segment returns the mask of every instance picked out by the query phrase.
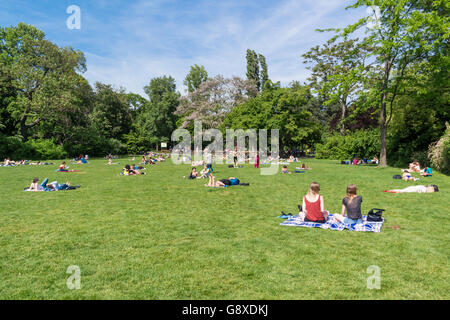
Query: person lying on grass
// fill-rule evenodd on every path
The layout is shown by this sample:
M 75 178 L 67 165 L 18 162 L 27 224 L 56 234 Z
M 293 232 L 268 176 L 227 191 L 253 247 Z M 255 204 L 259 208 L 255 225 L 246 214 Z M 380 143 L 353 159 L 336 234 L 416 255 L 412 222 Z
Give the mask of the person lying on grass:
M 284 165 L 282 168 L 281 173 L 284 174 L 291 174 L 293 173 L 289 171 L 287 167 L 287 165 Z M 292 172 L 296 173 L 303 173 L 306 171 L 302 171 L 296 170 Z M 298 169 L 300 168 L 295 168 Z
M 25 188 L 24 191 L 54 191 L 67 190 L 71 190 L 76 189 L 80 187 L 80 185 L 75 186 L 71 186 L 69 181 L 63 184 L 60 184 L 56 181 L 49 183 L 48 182 L 49 179 L 47 178 L 40 184 L 38 184 L 39 179 L 37 177 L 33 179 L 31 184 L 29 188 Z
M 425 185 L 427 186 L 422 185 L 418 185 L 416 186 L 412 186 L 402 189 L 385 190 L 382 192 L 397 193 L 430 193 L 437 192 L 439 191 L 438 186 L 434 185 Z
M 362 217 L 361 210 L 362 197 L 357 195 L 357 188 L 355 184 L 350 184 L 347 188 L 347 193 L 346 197 L 342 201 L 342 209 L 341 214 L 334 214 L 333 220 L 347 224 L 363 223 Z M 347 216 L 344 214 L 347 213 Z
M 308 193 L 303 197 L 302 204 L 302 211 L 298 213 L 301 220 L 306 222 L 325 223 L 327 220 L 328 215 L 328 211 L 324 211 L 324 201 L 323 197 L 319 194 L 320 190 L 320 185 L 314 181 L 310 186 Z
M 122 174 L 127 176 L 130 175 L 143 175 L 146 173 L 141 172 L 138 170 L 133 169 L 127 164 L 123 170 Z
M 412 176 L 411 176 L 410 172 L 406 169 L 404 169 L 403 172 L 402 176 L 402 180 L 407 181 L 415 181 L 419 180 L 419 179 Z
M 311 170 L 311 168 L 307 167 L 306 166 L 304 163 L 300 166 L 302 167 L 296 167 L 297 170 Z
M 224 179 L 217 181 L 215 181 L 215 178 L 213 174 L 211 173 L 210 172 L 209 179 L 209 183 L 206 185 L 204 186 L 211 187 L 227 187 L 237 185 L 249 186 L 249 183 L 241 183 L 238 178 L 233 177 L 229 177 L 229 179 Z

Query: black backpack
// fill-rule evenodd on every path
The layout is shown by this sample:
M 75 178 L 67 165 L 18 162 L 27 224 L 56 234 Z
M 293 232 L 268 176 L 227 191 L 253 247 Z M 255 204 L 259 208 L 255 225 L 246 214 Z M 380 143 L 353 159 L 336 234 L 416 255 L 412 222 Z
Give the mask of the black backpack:
M 370 210 L 367 215 L 367 221 L 374 222 L 382 222 L 382 212 L 386 210 L 383 209 L 374 208 Z
M 402 176 L 400 175 L 395 175 L 394 174 L 393 179 L 402 179 Z

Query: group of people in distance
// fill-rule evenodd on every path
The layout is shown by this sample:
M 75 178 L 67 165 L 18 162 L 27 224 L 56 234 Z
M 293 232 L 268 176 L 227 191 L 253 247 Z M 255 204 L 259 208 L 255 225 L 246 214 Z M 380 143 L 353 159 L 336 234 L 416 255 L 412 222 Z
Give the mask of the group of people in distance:
M 321 223 L 327 222 L 329 212 L 325 210 L 323 195 L 320 195 L 320 186 L 316 181 L 310 184 L 308 193 L 303 197 L 301 209 L 299 215 L 300 220 L 308 222 Z M 362 197 L 357 195 L 357 186 L 351 183 L 347 188 L 345 196 L 342 201 L 342 207 L 341 214 L 334 214 L 331 222 L 340 222 L 350 224 L 362 223 L 363 221 L 361 210 Z
M 151 152 L 148 153 L 143 155 L 142 157 L 141 164 L 145 165 L 150 164 L 155 164 L 158 162 L 162 162 L 166 160 L 166 158 L 162 155 L 156 155 L 155 153 Z
M 41 162 L 42 161 L 32 162 L 29 160 L 24 160 L 16 161 L 10 160 L 9 156 L 8 158 L 5 158 L 3 162 L 0 162 L 0 166 L 4 167 L 11 166 L 30 165 L 53 165 L 53 163 Z

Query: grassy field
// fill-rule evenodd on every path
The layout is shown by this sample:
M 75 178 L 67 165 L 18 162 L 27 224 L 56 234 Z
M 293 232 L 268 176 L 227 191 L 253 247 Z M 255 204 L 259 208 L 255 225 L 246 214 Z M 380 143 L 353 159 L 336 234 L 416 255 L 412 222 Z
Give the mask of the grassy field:
M 236 169 L 221 165 L 214 166 L 218 179 L 236 176 L 243 182 L 250 182 L 250 187 L 239 186 L 225 189 L 204 188 L 205 180 L 182 179 L 190 172 L 190 165 L 176 166 L 169 161 L 148 168 L 146 176 L 119 176 L 122 166 L 132 161 L 128 158 L 117 160 L 121 165 L 107 166 L 105 160 L 92 160 L 86 165 L 71 165 L 71 169 L 79 169 L 80 173 L 55 173 L 59 161 L 52 166 L 0 167 L 0 183 L 2 191 L 0 202 L 0 299 L 414 299 L 449 299 L 449 228 L 450 178 L 437 173 L 431 178 L 423 178 L 417 182 L 407 182 L 391 179 L 400 169 L 341 165 L 336 161 L 305 160 L 314 169 L 304 174 L 262 176 L 250 165 Z M 338 213 L 348 183 L 356 183 L 363 198 L 363 213 L 374 207 L 384 208 L 386 221 L 381 234 L 288 227 L 280 226 L 279 211 L 294 212 L 312 181 L 319 181 L 327 210 Z M 22 192 L 34 176 L 82 185 L 79 190 L 59 192 Z M 430 194 L 389 194 L 381 190 L 429 183 L 437 184 L 441 192 Z M 81 268 L 81 290 L 69 290 L 66 285 L 67 267 L 75 264 Z M 369 290 L 365 284 L 369 275 L 366 271 L 371 264 L 381 268 L 381 290 Z M 400 226 L 401 230 L 388 228 L 394 225 Z M 288 169 L 295 170 L 295 164 L 291 164 Z

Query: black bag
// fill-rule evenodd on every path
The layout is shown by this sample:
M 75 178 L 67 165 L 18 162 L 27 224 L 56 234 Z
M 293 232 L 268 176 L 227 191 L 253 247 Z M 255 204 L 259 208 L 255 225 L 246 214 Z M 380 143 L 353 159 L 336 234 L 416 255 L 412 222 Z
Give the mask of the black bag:
M 395 175 L 394 174 L 393 179 L 402 179 L 402 176 L 400 175 Z
M 374 208 L 370 210 L 367 215 L 367 219 L 365 220 L 372 222 L 382 222 L 382 212 L 386 210 L 383 209 Z

